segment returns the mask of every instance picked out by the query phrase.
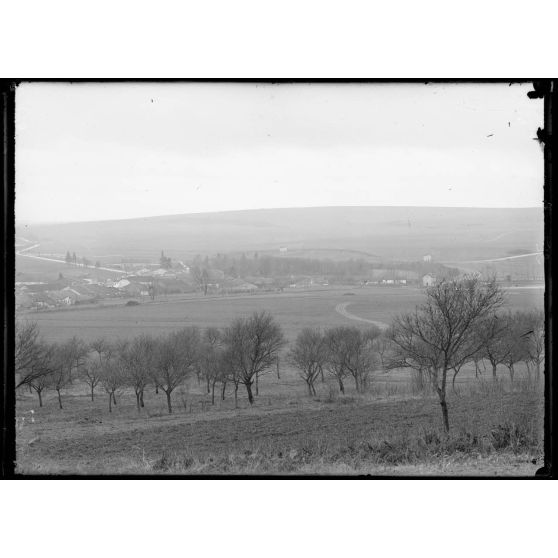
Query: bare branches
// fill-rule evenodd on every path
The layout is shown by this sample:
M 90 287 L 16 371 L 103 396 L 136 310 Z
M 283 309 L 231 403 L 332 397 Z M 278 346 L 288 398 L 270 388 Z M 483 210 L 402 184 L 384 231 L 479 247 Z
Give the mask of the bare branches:
M 171 395 L 175 388 L 187 378 L 193 370 L 198 358 L 198 350 L 200 343 L 200 337 L 199 330 L 194 327 L 189 327 L 170 334 L 156 341 L 155 356 L 153 368 L 153 377 L 156 384 L 165 392 L 167 399 L 168 413 L 172 414 L 172 406 Z
M 285 344 L 285 340 L 280 326 L 268 312 L 253 313 L 248 319 L 241 318 L 234 320 L 230 327 L 225 330 L 224 337 L 227 353 L 230 359 L 230 365 L 240 374 L 240 380 L 246 387 L 250 404 L 254 402 L 253 394 L 251 389 L 255 376 L 263 373 L 275 365 L 278 353 Z
M 324 366 L 327 360 L 327 345 L 324 335 L 318 330 L 314 330 L 310 328 L 306 328 L 301 331 L 297 337 L 294 345 L 291 349 L 288 356 L 289 361 L 298 369 L 301 377 L 307 385 L 309 396 L 316 395 L 316 391 L 314 386 L 314 382 L 322 372 Z
M 428 370 L 434 386 L 439 396 L 445 428 L 449 431 L 449 422 L 446 397 L 447 374 L 449 370 L 459 371 L 464 363 L 472 359 L 486 342 L 486 336 L 478 335 L 480 326 L 487 320 L 491 320 L 493 315 L 502 305 L 504 301 L 503 294 L 494 281 L 482 282 L 476 277 L 459 280 L 445 281 L 427 290 L 427 299 L 416 311 L 396 318 L 390 336 L 394 349 L 394 361 L 417 370 Z
M 48 365 L 49 347 L 39 338 L 39 330 L 37 324 L 33 322 L 19 323 L 16 322 L 15 341 L 15 361 L 16 389 L 24 385 L 31 385 L 43 376 L 47 375 L 52 371 Z

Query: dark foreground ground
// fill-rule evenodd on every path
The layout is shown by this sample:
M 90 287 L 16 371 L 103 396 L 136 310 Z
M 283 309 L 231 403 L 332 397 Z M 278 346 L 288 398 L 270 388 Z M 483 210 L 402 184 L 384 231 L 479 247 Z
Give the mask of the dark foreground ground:
M 24 474 L 198 474 L 445 475 L 533 475 L 542 464 L 543 397 L 541 387 L 523 382 L 513 388 L 482 382 L 460 395 L 452 395 L 450 403 L 451 435 L 445 438 L 442 430 L 439 403 L 430 395 L 380 397 L 360 396 L 288 400 L 277 406 L 263 397 L 254 408 L 228 408 L 197 412 L 185 408 L 171 415 L 144 410 L 138 416 L 131 397 L 124 397 L 110 416 L 102 404 L 88 402 L 85 395 L 66 395 L 63 411 L 57 408 L 55 400 L 49 398 L 43 408 L 37 408 L 31 394 L 20 395 L 18 401 L 17 472 Z M 31 423 L 30 408 L 36 409 Z

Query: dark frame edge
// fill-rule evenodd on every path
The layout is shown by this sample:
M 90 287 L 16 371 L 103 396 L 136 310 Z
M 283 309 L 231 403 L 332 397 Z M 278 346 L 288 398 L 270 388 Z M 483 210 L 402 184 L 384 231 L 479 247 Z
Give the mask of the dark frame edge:
M 67 82 L 80 83 L 103 82 L 244 82 L 291 83 L 506 83 L 510 85 L 517 83 L 534 82 L 535 90 L 529 97 L 536 99 L 544 98 L 544 129 L 538 139 L 544 143 L 544 217 L 545 233 L 544 256 L 545 284 L 545 367 L 544 466 L 536 472 L 536 479 L 558 479 L 556 468 L 557 443 L 554 434 L 558 420 L 558 412 L 554 405 L 553 352 L 554 328 L 552 296 L 553 292 L 552 279 L 558 275 L 552 253 L 554 247 L 552 209 L 555 199 L 552 166 L 552 153 L 556 151 L 556 139 L 553 134 L 554 108 L 558 99 L 557 79 L 535 80 L 528 78 L 497 79 L 469 78 L 383 79 L 349 78 L 342 79 L 326 78 L 234 78 L 155 79 L 143 78 L 107 79 L 99 78 L 34 78 L 0 79 L 0 121 L 2 133 L 2 197 L 0 203 L 3 218 L 2 225 L 3 270 L 1 278 L 4 325 L 1 348 L 3 368 L 0 377 L 0 390 L 2 401 L 0 416 L 0 477 L 26 479 L 137 479 L 141 478 L 152 479 L 292 479 L 317 480 L 330 478 L 351 480 L 364 479 L 454 479 L 458 480 L 477 479 L 532 479 L 533 477 L 496 477 L 472 476 L 448 477 L 435 475 L 422 477 L 406 476 L 341 476 L 322 477 L 297 475 L 289 476 L 243 476 L 192 475 L 188 476 L 114 475 L 81 477 L 76 475 L 19 475 L 15 473 L 16 446 L 15 441 L 15 378 L 10 371 L 14 356 L 15 312 L 14 290 L 15 283 L 15 91 L 18 84 L 24 82 Z
M 15 464 L 15 423 L 13 410 L 15 409 L 15 381 L 11 366 L 14 356 L 14 336 L 15 322 L 12 318 L 15 314 L 14 288 L 15 274 L 15 218 L 14 207 L 15 185 L 15 91 L 17 84 L 14 80 L 0 80 L 0 121 L 2 133 L 2 195 L 0 203 L 0 210 L 2 214 L 2 271 L 0 282 L 2 293 L 3 327 L 1 348 L 2 360 L 2 372 L 0 376 L 0 391 L 2 395 L 2 407 L 0 421 L 0 450 L 1 454 L 0 467 L 1 478 L 13 477 Z

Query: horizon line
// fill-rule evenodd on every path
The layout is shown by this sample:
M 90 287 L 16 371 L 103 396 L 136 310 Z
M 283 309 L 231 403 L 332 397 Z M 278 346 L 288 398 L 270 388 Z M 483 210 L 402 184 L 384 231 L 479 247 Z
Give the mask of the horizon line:
M 543 203 L 539 206 L 518 206 L 514 207 L 504 206 L 444 206 L 422 205 L 342 205 L 320 206 L 301 206 L 279 207 L 266 207 L 246 209 L 215 210 L 209 211 L 198 211 L 183 213 L 176 213 L 138 216 L 132 217 L 110 218 L 95 220 L 90 219 L 74 221 L 29 221 L 25 220 L 18 223 L 16 214 L 15 217 L 15 226 L 61 225 L 76 224 L 99 223 L 114 221 L 131 221 L 145 219 L 150 219 L 196 215 L 201 215 L 250 212 L 277 210 L 275 211 L 290 210 L 329 209 L 376 208 L 424 209 L 472 209 L 487 210 L 491 209 L 502 210 L 543 209 Z

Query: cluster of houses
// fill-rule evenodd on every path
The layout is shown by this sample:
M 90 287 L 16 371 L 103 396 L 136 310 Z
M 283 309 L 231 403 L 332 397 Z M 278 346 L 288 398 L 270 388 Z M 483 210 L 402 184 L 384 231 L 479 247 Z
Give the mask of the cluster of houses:
M 175 293 L 193 292 L 201 288 L 195 281 L 187 266 L 177 269 L 151 269 L 145 268 L 130 270 L 122 275 L 104 279 L 96 278 L 94 273 L 84 273 L 80 277 L 66 278 L 61 277 L 55 282 L 27 282 L 15 281 L 15 301 L 17 310 L 24 309 L 46 310 L 82 304 L 92 304 L 101 300 L 123 298 L 138 298 L 146 300 L 150 297 Z M 227 277 L 220 270 L 209 270 L 207 277 L 208 293 L 248 293 L 255 292 L 272 280 L 264 278 L 253 278 L 253 282 L 244 279 Z
M 76 279 L 71 281 L 60 280 L 53 283 L 36 282 L 32 283 L 26 283 L 16 282 L 15 289 L 15 297 L 16 309 L 49 309 L 80 304 L 90 304 L 102 299 L 123 297 L 123 291 L 116 286 L 107 286 L 101 283 L 91 283 L 83 279 Z
M 61 274 L 57 281 L 49 282 L 16 282 L 15 300 L 17 309 L 50 309 L 61 307 L 94 303 L 100 300 L 115 298 L 139 298 L 146 299 L 163 294 L 182 293 L 204 290 L 206 294 L 211 293 L 230 294 L 330 286 L 328 277 L 305 276 L 275 277 L 247 276 L 242 278 L 227 276 L 223 271 L 216 269 L 205 269 L 203 278 L 205 284 L 201 285 L 188 266 L 181 262 L 176 262 L 172 268 L 165 269 L 153 264 L 137 264 L 128 266 L 111 278 L 106 278 L 106 273 L 98 274 L 93 271 L 84 273 L 78 277 L 63 278 Z M 412 284 L 427 287 L 436 284 L 436 277 L 430 274 L 420 275 L 416 271 L 395 269 L 380 269 L 376 268 L 369 271 L 367 276 L 359 279 L 361 286 L 370 285 L 404 286 Z M 431 255 L 425 255 L 424 262 L 431 262 Z

